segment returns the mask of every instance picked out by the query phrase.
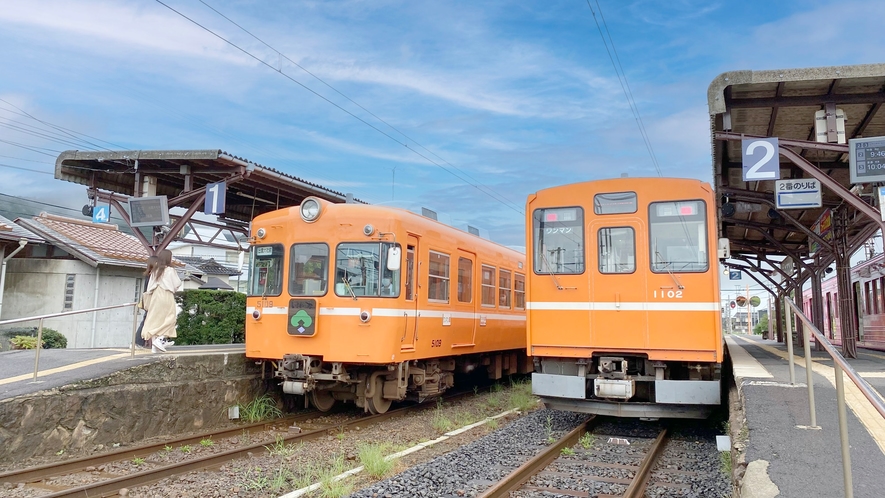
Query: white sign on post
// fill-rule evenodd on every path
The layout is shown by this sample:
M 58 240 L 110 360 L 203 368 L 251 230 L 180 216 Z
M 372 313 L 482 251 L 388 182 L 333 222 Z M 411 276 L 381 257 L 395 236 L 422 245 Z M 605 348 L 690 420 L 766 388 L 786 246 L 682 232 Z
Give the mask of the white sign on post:
M 743 181 L 776 180 L 780 178 L 778 143 L 778 137 L 742 139 L 742 163 Z
M 820 182 L 815 179 L 794 179 L 790 180 L 779 180 L 775 182 L 775 197 L 777 209 L 801 209 L 821 207 L 822 203 Z

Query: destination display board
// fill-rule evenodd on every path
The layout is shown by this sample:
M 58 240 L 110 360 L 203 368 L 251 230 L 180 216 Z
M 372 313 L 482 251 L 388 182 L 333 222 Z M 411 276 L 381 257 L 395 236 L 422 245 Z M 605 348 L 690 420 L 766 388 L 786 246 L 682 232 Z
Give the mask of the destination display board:
M 852 184 L 877 182 L 885 181 L 885 137 L 869 137 L 849 140 L 849 159 L 850 181 Z

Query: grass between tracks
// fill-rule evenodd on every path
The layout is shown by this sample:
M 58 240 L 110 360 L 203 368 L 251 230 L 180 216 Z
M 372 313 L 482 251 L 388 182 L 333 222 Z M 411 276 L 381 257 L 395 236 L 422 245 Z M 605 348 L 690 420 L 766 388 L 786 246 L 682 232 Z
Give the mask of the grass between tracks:
M 386 437 L 371 436 L 371 430 L 330 432 L 323 445 L 324 458 L 316 458 L 317 450 L 310 448 L 311 443 L 285 444 L 282 439 L 267 447 L 268 453 L 274 459 L 274 463 L 263 467 L 251 466 L 241 469 L 241 483 L 245 490 L 281 493 L 319 483 L 319 488 L 306 496 L 312 497 L 335 498 L 346 496 L 354 491 L 353 479 L 336 481 L 334 477 L 359 465 L 364 466 L 364 475 L 359 480 L 362 487 L 405 469 L 403 463 L 386 459 L 389 455 L 434 438 L 438 435 L 482 420 L 489 416 L 511 409 L 530 410 L 537 406 L 537 401 L 531 394 L 531 384 L 526 380 L 495 386 L 490 393 L 481 395 L 475 402 L 445 402 L 439 399 L 431 415 L 426 413 L 420 425 L 430 430 L 421 431 L 397 426 L 387 430 Z M 492 420 L 483 426 L 489 431 L 499 427 L 499 420 Z M 390 430 L 397 434 L 391 437 Z

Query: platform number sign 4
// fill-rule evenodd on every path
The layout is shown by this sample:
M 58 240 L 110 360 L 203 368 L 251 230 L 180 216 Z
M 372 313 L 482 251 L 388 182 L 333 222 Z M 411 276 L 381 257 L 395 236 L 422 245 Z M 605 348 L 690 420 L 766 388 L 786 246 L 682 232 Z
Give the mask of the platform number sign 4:
M 207 184 L 206 189 L 206 194 L 204 206 L 204 214 L 222 214 L 225 212 L 226 190 L 226 184 L 223 180 L 222 182 Z
M 110 220 L 110 206 L 96 206 L 93 208 L 92 219 L 92 223 L 108 223 Z
M 780 169 L 779 164 L 778 141 L 778 137 L 772 137 L 768 138 L 762 138 L 746 139 L 742 140 L 742 163 L 743 181 L 775 180 L 780 179 Z

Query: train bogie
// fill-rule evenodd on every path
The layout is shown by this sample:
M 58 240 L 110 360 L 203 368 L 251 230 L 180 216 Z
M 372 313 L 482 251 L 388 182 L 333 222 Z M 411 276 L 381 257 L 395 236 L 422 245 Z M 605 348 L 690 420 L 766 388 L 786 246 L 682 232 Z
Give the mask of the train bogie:
M 551 408 L 628 417 L 705 417 L 720 401 L 720 371 L 723 358 L 723 339 L 721 335 L 717 249 L 713 211 L 715 206 L 711 187 L 696 180 L 660 179 L 616 179 L 554 187 L 530 196 L 527 205 L 527 240 L 529 272 L 528 336 L 529 354 L 534 358 L 533 391 Z
M 457 374 L 481 372 L 494 379 L 506 374 L 530 371 L 531 363 L 525 356 L 525 271 L 523 254 L 404 210 L 356 204 L 334 204 L 308 197 L 302 205 L 259 216 L 253 222 L 253 243 L 247 311 L 246 356 L 271 361 L 285 393 L 305 396 L 317 409 L 328 410 L 338 401 L 351 401 L 373 413 L 385 412 L 394 400 L 434 398 L 453 386 Z

